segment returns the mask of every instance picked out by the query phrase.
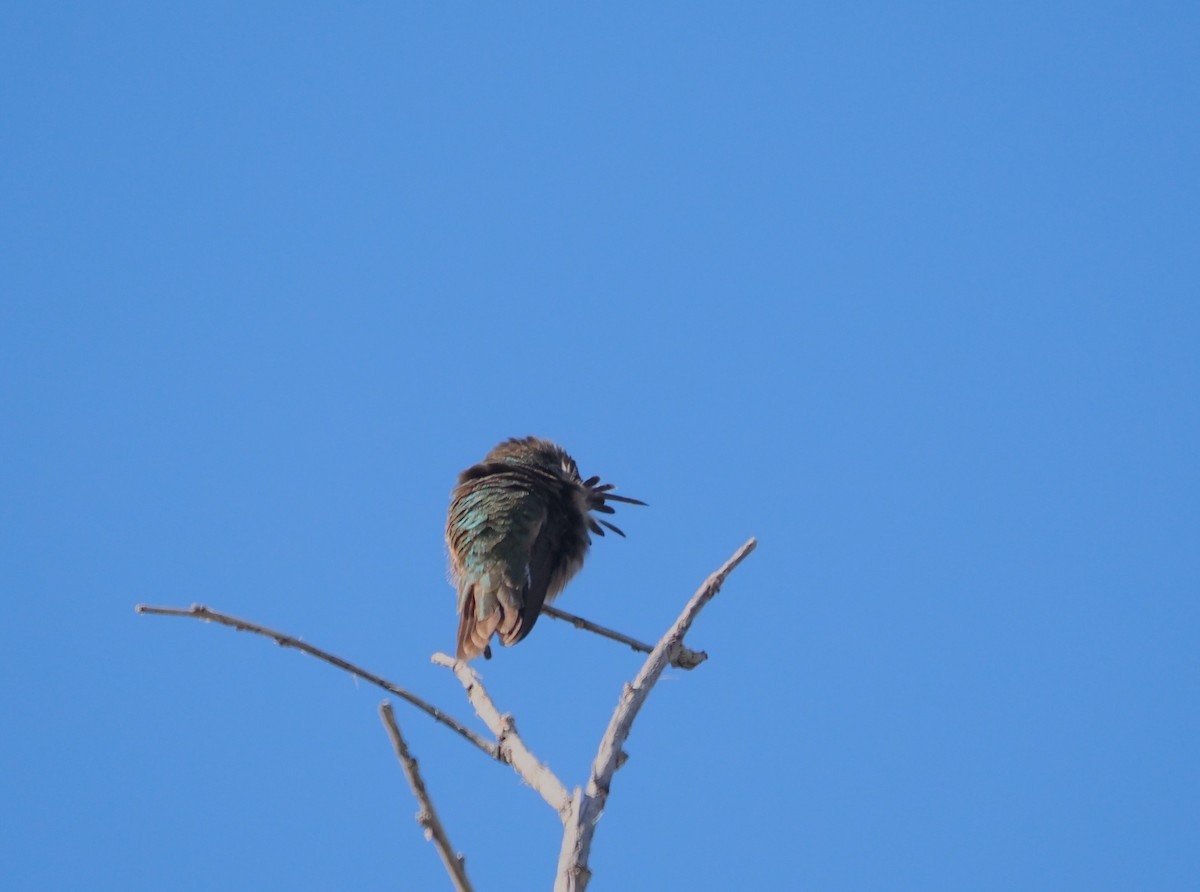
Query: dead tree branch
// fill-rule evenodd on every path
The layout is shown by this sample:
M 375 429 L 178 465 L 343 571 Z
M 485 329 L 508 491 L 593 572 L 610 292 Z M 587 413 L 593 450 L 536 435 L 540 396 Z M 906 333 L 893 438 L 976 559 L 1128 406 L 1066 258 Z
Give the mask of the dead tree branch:
M 544 605 L 541 609 L 541 614 L 552 618 L 570 623 L 576 627 L 627 645 L 635 651 L 648 654 L 652 652 L 652 646 L 616 631 L 600 625 L 579 616 L 549 605 Z M 694 669 L 708 658 L 704 651 L 694 651 L 681 645 L 676 654 L 670 658 L 671 665 L 686 670 Z
M 596 825 L 605 808 L 613 776 L 624 760 L 623 747 L 635 719 L 651 690 L 682 643 L 682 639 L 703 607 L 713 598 L 733 569 L 753 551 L 757 543 L 752 537 L 736 551 L 718 570 L 708 577 L 689 601 L 676 621 L 656 645 L 632 683 L 626 685 L 600 744 L 586 789 L 582 794 L 577 790 L 570 817 L 566 824 L 554 892 L 584 892 L 590 877 L 588 861 Z
M 451 729 L 483 751 L 490 757 L 499 761 L 506 761 L 497 746 L 423 699 L 379 676 L 330 653 L 291 636 L 249 621 L 211 610 L 197 603 L 190 608 L 177 608 L 136 605 L 137 614 L 186 617 L 212 622 L 273 639 L 281 646 L 296 649 L 317 658 L 381 688 L 410 703 Z
M 477 673 L 465 663 L 442 653 L 434 654 L 432 662 L 450 668 L 462 684 L 475 711 L 496 738 L 494 744 L 423 699 L 373 673 L 299 639 L 255 623 L 195 605 L 185 608 L 136 605 L 138 614 L 188 617 L 260 635 L 333 665 L 412 704 L 477 747 L 491 758 L 509 764 L 558 814 L 565 825 L 554 892 L 584 892 L 591 877 L 588 862 L 596 825 L 605 808 L 613 776 L 625 760 L 624 745 L 636 717 L 668 664 L 690 670 L 708 658 L 704 652 L 687 649 L 682 641 L 701 609 L 714 597 L 727 577 L 757 546 L 752 537 L 700 586 L 671 627 L 654 647 L 569 613 L 546 606 L 542 612 L 649 654 L 633 682 L 626 684 L 601 741 L 585 788 L 577 787 L 570 793 L 556 775 L 533 755 L 518 734 L 512 714 L 501 713 L 487 693 Z M 416 819 L 436 847 L 458 892 L 471 892 L 462 857 L 454 852 L 387 701 L 378 710 L 410 785 L 421 807 Z
M 379 708 L 380 715 L 409 784 L 420 806 L 416 819 L 425 832 L 426 839 L 434 844 L 457 892 L 474 892 L 466 873 L 464 858 L 455 852 L 440 821 L 418 769 L 418 762 L 411 754 L 397 724 L 390 703 L 384 701 Z
M 499 711 L 486 691 L 478 674 L 466 663 L 442 653 L 435 653 L 431 659 L 434 663 L 451 669 L 465 689 L 469 700 L 479 717 L 496 737 L 502 760 L 508 762 L 525 782 L 537 791 L 548 804 L 557 812 L 565 825 L 570 815 L 571 794 L 551 769 L 535 757 L 518 734 L 513 716 Z

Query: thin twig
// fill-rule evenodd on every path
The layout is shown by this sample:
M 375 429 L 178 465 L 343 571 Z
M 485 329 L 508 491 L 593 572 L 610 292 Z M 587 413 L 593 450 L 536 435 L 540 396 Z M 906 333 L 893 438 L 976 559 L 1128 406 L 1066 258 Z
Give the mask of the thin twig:
M 579 616 L 549 605 L 544 605 L 541 609 L 542 615 L 567 622 L 579 628 L 627 645 L 635 651 L 648 654 L 652 652 L 652 646 L 624 634 L 600 625 Z M 676 654 L 671 657 L 671 665 L 686 670 L 694 669 L 708 658 L 707 653 L 703 651 L 694 651 L 681 645 Z
M 188 617 L 220 624 L 273 639 L 283 647 L 294 648 L 335 666 L 385 690 L 417 707 L 473 744 L 493 759 L 506 761 L 498 747 L 430 703 L 387 680 L 328 652 L 288 635 L 249 621 L 211 610 L 197 603 L 190 608 L 177 608 L 136 605 L 136 613 L 150 615 Z
M 426 839 L 434 844 L 457 892 L 474 892 L 466 874 L 464 857 L 455 852 L 441 823 L 419 772 L 417 760 L 412 756 L 396 722 L 390 702 L 384 701 L 380 704 L 379 712 L 408 782 L 420 806 L 416 819 L 419 825 L 424 828 Z
M 469 700 L 479 717 L 497 738 L 497 744 L 504 758 L 528 785 L 534 788 L 551 807 L 555 809 L 565 824 L 570 816 L 571 795 L 551 769 L 535 757 L 518 734 L 512 715 L 500 712 L 486 691 L 478 674 L 466 663 L 442 653 L 435 653 L 431 659 L 434 663 L 451 669 L 465 689 Z
M 576 803 L 565 829 L 554 892 L 584 892 L 590 877 L 588 859 L 596 825 L 605 807 L 613 776 L 624 760 L 623 747 L 633 722 L 649 694 L 699 612 L 717 592 L 729 573 L 756 548 L 756 539 L 750 538 L 718 570 L 708 577 L 689 601 L 673 625 L 656 645 L 632 683 L 626 685 L 598 749 L 586 790 Z

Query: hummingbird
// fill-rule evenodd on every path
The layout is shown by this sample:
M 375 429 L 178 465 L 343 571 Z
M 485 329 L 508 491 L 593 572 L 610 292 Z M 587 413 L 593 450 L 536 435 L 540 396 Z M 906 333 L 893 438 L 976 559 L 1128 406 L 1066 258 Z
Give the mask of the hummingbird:
M 457 658 L 469 661 L 482 653 L 490 659 L 490 640 L 495 633 L 505 647 L 513 645 L 530 633 L 544 604 L 556 597 L 581 567 L 591 543 L 589 532 L 604 536 L 604 527 L 624 537 L 624 531 L 606 520 L 594 517 L 591 512 L 612 515 L 615 509 L 608 502 L 646 505 L 640 500 L 613 494 L 613 484 L 601 484 L 598 475 L 583 481 L 574 460 L 560 445 L 534 436 L 506 440 L 493 448 L 481 462 L 463 470 L 451 495 L 445 535 L 449 551 L 451 573 L 458 595 Z

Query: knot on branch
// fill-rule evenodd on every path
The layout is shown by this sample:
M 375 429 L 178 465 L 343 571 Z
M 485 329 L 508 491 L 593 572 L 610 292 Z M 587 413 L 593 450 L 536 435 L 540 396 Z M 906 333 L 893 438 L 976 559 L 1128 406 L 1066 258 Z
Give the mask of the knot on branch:
M 682 641 L 677 641 L 672 644 L 669 653 L 668 662 L 677 668 L 688 670 L 694 669 L 709 658 L 705 651 L 694 651 L 683 645 Z
M 515 718 L 511 713 L 503 713 L 500 718 L 500 731 L 497 737 L 497 742 L 502 746 L 510 735 L 514 736 L 518 734 L 516 725 Z

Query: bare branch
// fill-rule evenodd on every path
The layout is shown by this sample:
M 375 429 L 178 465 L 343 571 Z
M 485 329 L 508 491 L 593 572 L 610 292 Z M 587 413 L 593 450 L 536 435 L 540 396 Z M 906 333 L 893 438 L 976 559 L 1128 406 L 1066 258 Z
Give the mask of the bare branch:
M 502 754 L 500 748 L 428 702 L 387 680 L 328 652 L 288 635 L 240 618 L 214 611 L 202 605 L 197 604 L 188 609 L 142 605 L 135 606 L 136 613 L 150 615 L 188 617 L 220 624 L 273 639 L 281 646 L 296 649 L 324 661 L 385 690 L 417 707 L 473 744 L 495 760 L 507 761 Z
M 538 760 L 527 747 L 519 735 L 512 715 L 500 712 L 485 690 L 478 674 L 466 663 L 442 653 L 435 653 L 431 659 L 434 663 L 451 669 L 465 689 L 469 700 L 480 718 L 495 735 L 503 760 L 508 762 L 527 784 L 534 788 L 551 807 L 555 809 L 565 824 L 571 813 L 571 795 L 550 768 Z
M 576 627 L 627 645 L 635 651 L 648 654 L 652 652 L 652 646 L 616 631 L 599 625 L 579 616 L 549 605 L 543 605 L 540 614 L 556 619 L 568 622 Z M 708 658 L 704 651 L 692 651 L 681 644 L 677 653 L 670 658 L 671 665 L 686 670 L 694 669 Z
M 634 680 L 625 686 L 597 751 L 586 788 L 569 791 L 547 765 L 537 760 L 518 734 L 512 714 L 500 713 L 483 686 L 479 676 L 465 663 L 442 653 L 433 654 L 433 662 L 451 669 L 462 684 L 475 711 L 496 737 L 494 744 L 428 702 L 385 679 L 343 659 L 291 636 L 255 623 L 195 605 L 188 609 L 137 605 L 138 614 L 189 617 L 260 635 L 329 663 L 412 704 L 460 735 L 493 759 L 507 763 L 556 810 L 565 825 L 554 892 L 585 892 L 591 876 L 588 862 L 596 825 L 605 809 L 614 773 L 626 761 L 623 748 L 638 713 L 668 664 L 690 670 L 708 658 L 704 652 L 687 649 L 682 641 L 701 609 L 714 597 L 728 576 L 757 546 L 752 537 L 700 586 L 671 627 L 654 647 L 572 614 L 549 607 L 543 609 L 546 614 L 649 654 Z M 454 853 L 387 701 L 380 705 L 381 716 L 410 785 L 421 806 L 417 819 L 438 851 L 458 892 L 471 891 L 462 857 Z
M 455 852 L 440 821 L 418 769 L 418 763 L 411 754 L 396 722 L 390 703 L 384 701 L 380 704 L 379 712 L 408 782 L 420 806 L 420 810 L 416 816 L 417 823 L 424 828 L 426 839 L 433 842 L 457 892 L 474 892 L 466 873 L 464 858 Z
M 635 718 L 699 612 L 715 595 L 732 570 L 753 551 L 757 543 L 752 537 L 736 551 L 718 570 L 708 577 L 689 601 L 673 625 L 656 645 L 632 683 L 626 685 L 599 747 L 586 790 L 571 814 L 564 833 L 554 892 L 584 892 L 590 877 L 588 860 L 595 827 L 605 808 L 613 776 L 624 760 L 623 747 Z

